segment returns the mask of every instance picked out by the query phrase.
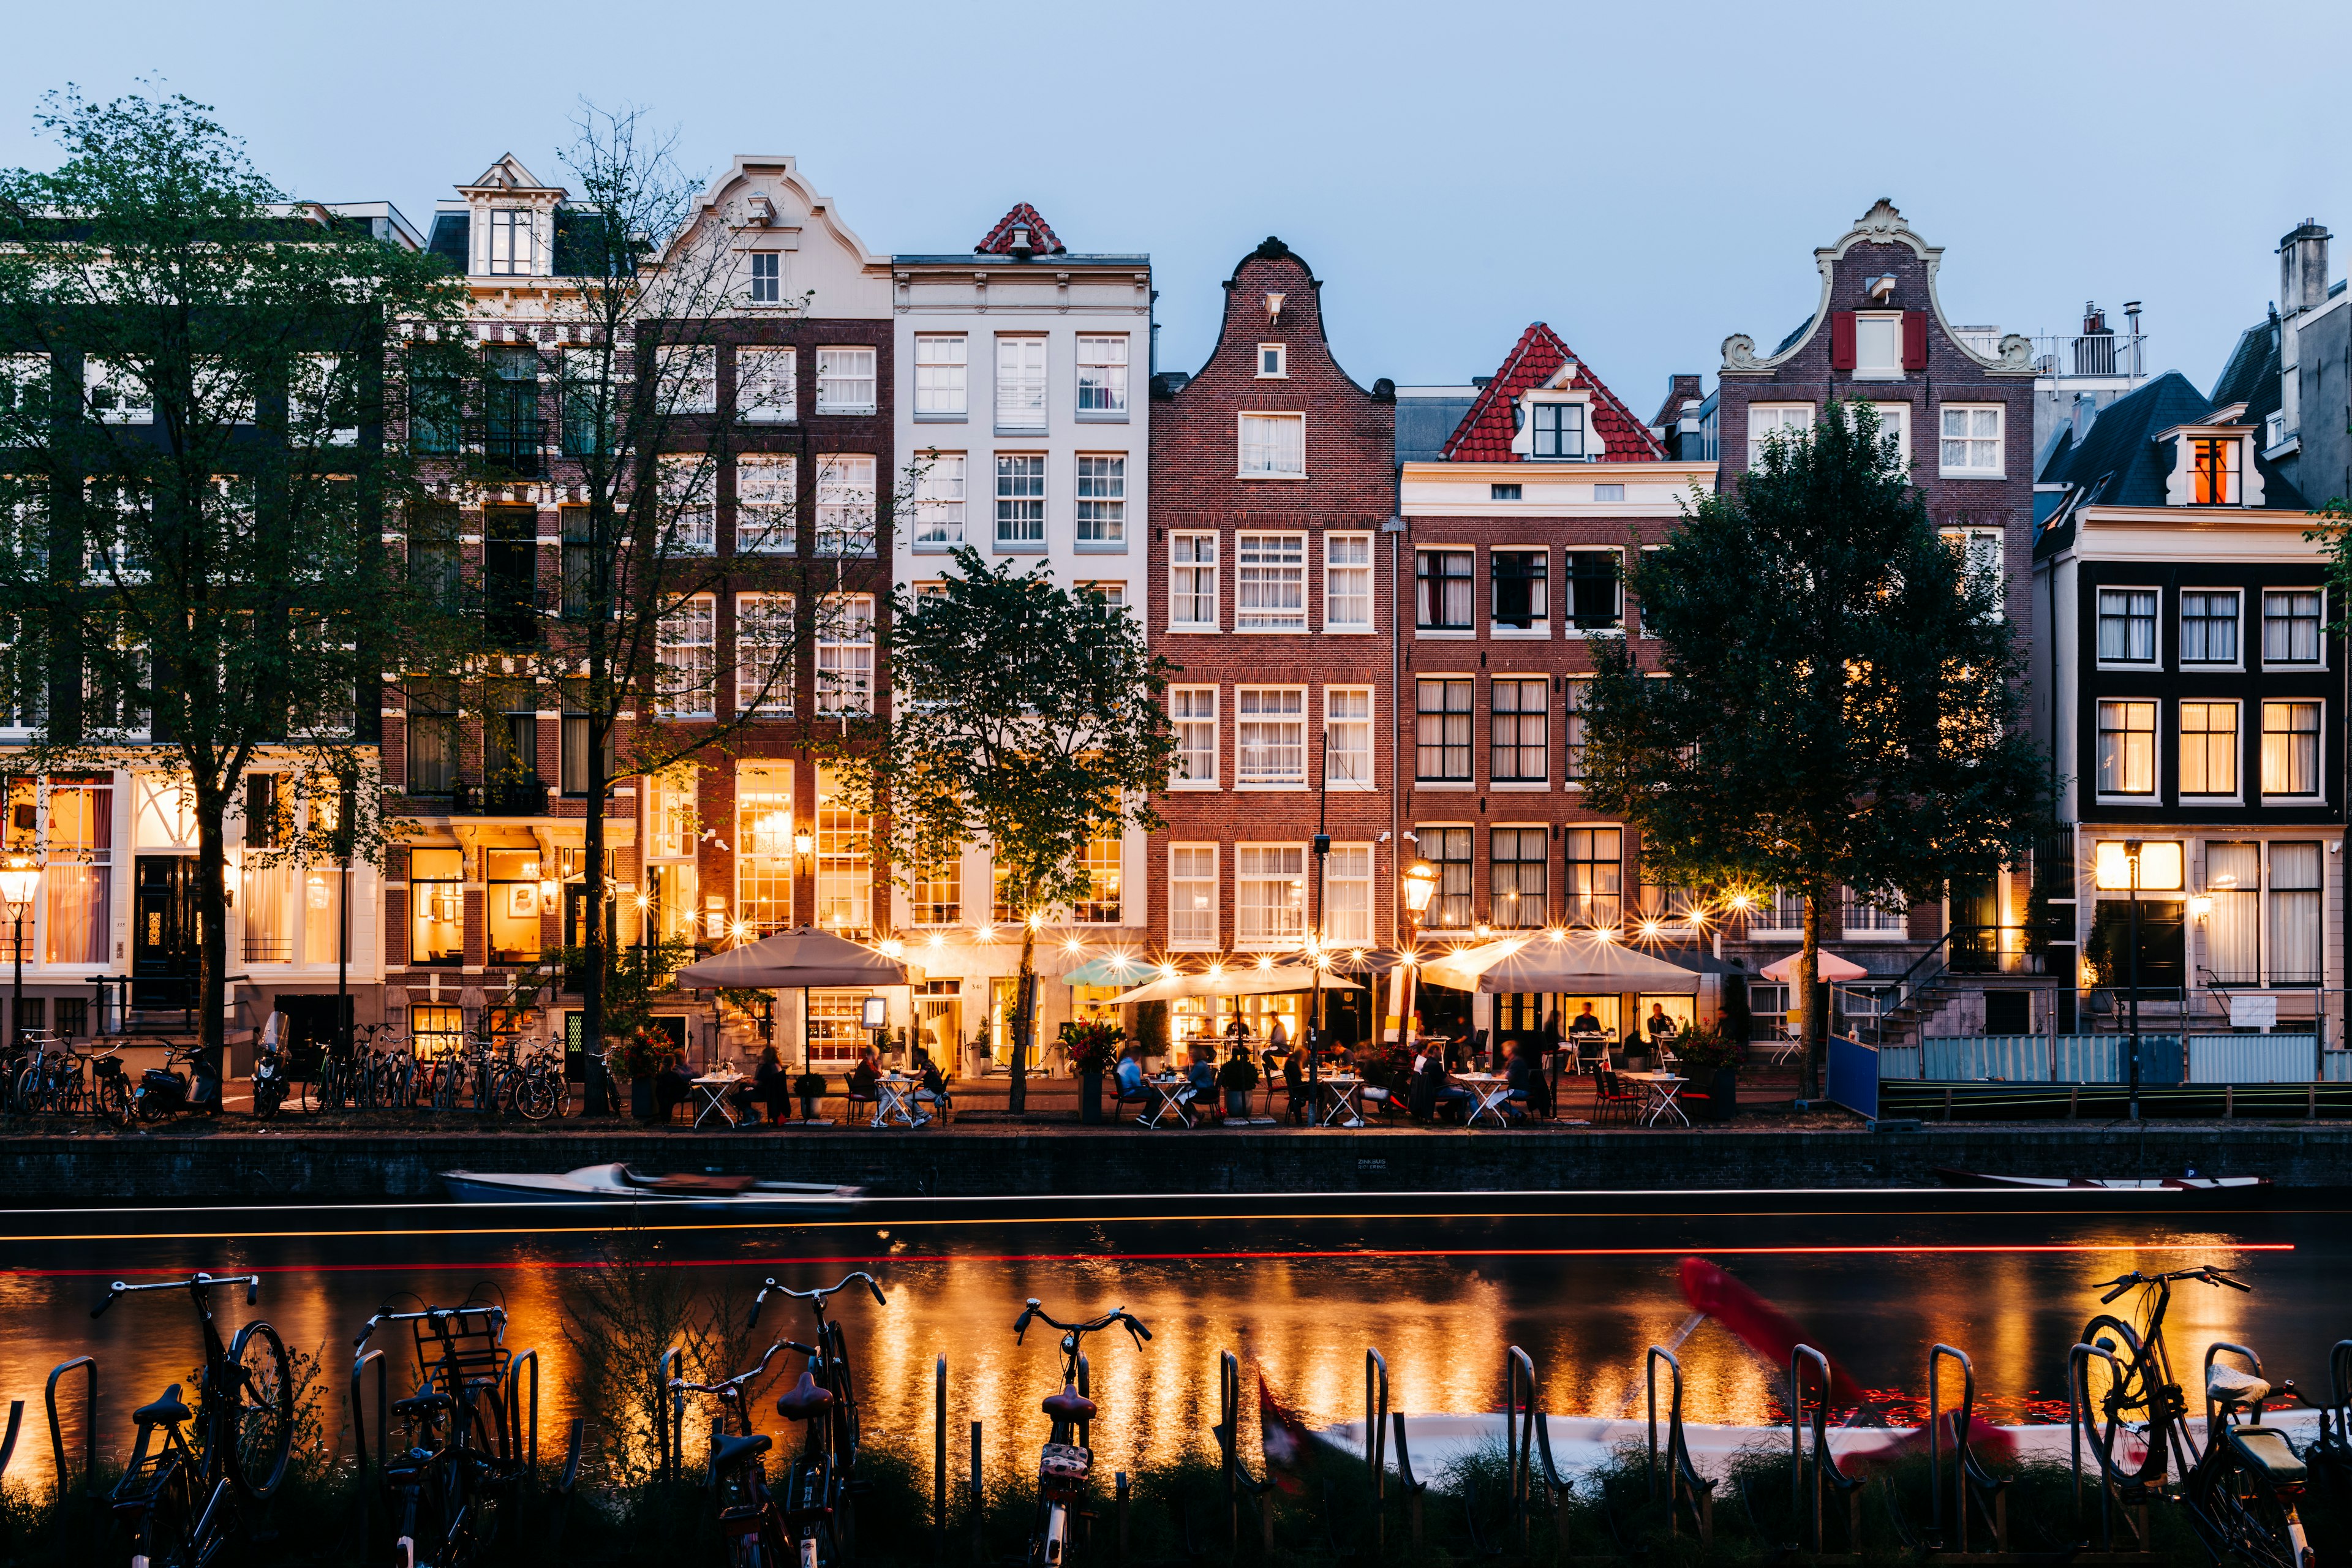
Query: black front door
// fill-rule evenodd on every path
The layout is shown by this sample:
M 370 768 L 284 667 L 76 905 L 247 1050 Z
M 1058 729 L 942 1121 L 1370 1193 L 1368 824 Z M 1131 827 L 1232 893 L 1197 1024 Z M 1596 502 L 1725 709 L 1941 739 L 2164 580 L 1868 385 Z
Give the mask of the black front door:
M 183 1008 L 194 1005 L 199 963 L 200 921 L 196 901 L 197 861 L 194 857 L 141 856 L 135 863 L 134 926 L 131 952 L 134 1008 Z
M 2142 1000 L 2179 999 L 2186 982 L 2184 904 L 2180 901 L 2143 899 L 2138 900 L 2138 983 Z M 2100 984 L 2112 990 L 2120 1003 L 2127 994 L 2131 982 L 2131 907 L 2127 900 L 2105 899 L 2096 905 L 2089 955 L 2098 967 Z

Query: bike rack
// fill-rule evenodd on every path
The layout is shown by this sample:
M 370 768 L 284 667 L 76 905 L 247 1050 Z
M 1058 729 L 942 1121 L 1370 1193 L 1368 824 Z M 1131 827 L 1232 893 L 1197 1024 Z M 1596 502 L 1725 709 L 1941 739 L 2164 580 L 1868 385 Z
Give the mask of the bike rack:
M 1239 1497 L 1244 1493 L 1255 1497 L 1260 1504 L 1262 1547 L 1271 1552 L 1274 1534 L 1273 1484 L 1270 1478 L 1263 1481 L 1251 1479 L 1238 1451 L 1238 1427 L 1240 1387 L 1238 1361 L 1234 1352 L 1221 1352 L 1219 1370 L 1220 1421 L 1212 1430 L 1221 1454 L 1221 1488 L 1230 1550 L 1239 1550 Z
M 356 1458 L 362 1538 L 366 1538 L 375 1489 L 368 1485 L 370 1453 L 363 1393 L 363 1373 L 372 1363 L 375 1371 L 376 1441 L 373 1454 L 379 1489 L 382 1483 L 382 1472 L 389 1444 L 389 1400 L 388 1364 L 383 1349 L 366 1350 L 352 1364 L 349 1391 Z
M 1793 1515 L 1808 1527 L 1811 1551 L 1818 1555 L 1823 1549 L 1823 1505 L 1825 1489 L 1833 1487 L 1848 1500 L 1849 1546 L 1860 1542 L 1860 1481 L 1845 1477 L 1838 1468 L 1826 1436 L 1832 1375 L 1825 1354 L 1810 1345 L 1800 1343 L 1791 1348 L 1788 1385 L 1791 1457 L 1791 1500 Z M 1802 1439 L 1804 1425 L 1803 1385 L 1799 1368 L 1809 1363 L 1818 1376 L 1819 1395 L 1811 1419 L 1813 1443 L 1810 1465 L 1806 1462 Z
M 69 1473 L 58 1405 L 58 1387 L 67 1373 L 79 1370 L 85 1373 L 84 1421 L 85 1428 L 83 1479 L 86 1483 L 95 1478 L 98 1458 L 98 1434 L 97 1427 L 99 1370 L 95 1358 L 85 1354 L 58 1364 L 49 1373 L 44 1394 L 55 1468 L 55 1484 L 58 1501 L 63 1501 L 68 1490 Z M 12 1436 L 16 1426 L 12 1417 L 11 1429 Z
M 1654 1501 L 1657 1492 L 1658 1451 L 1655 1377 L 1659 1362 L 1664 1361 L 1671 1374 L 1665 1462 L 1668 1490 L 1667 1510 L 1670 1535 L 1678 1534 L 1681 1508 L 1687 1500 L 1701 1545 L 1711 1544 L 1714 1481 L 1698 1474 L 1689 1455 L 1683 1416 L 1684 1379 L 1677 1357 L 1670 1351 L 1654 1344 L 1648 1348 L 1645 1358 L 1645 1381 L 1647 1387 L 1648 1451 L 1646 1470 L 1649 1497 Z
M 2259 1378 L 2263 1375 L 2261 1359 L 2252 1349 L 2237 1343 L 2216 1342 L 2207 1347 L 2203 1360 L 2201 1382 L 2207 1393 L 2206 1405 L 2206 1442 L 2209 1449 L 2217 1438 L 2215 1422 L 2218 1405 L 2210 1395 L 2211 1368 L 2217 1354 L 2225 1352 L 2240 1355 L 2252 1364 L 2253 1375 Z
M 1522 1550 L 1526 1549 L 1529 1532 L 1528 1516 L 1533 1487 L 1531 1454 L 1533 1427 L 1542 1419 L 1536 1411 L 1536 1378 L 1532 1360 L 1521 1347 L 1508 1346 L 1506 1360 L 1506 1409 L 1505 1443 L 1511 1522 Z
M 975 1419 L 971 1424 L 969 1496 L 972 1550 L 975 1563 L 985 1563 L 985 1506 L 982 1456 L 983 1445 L 983 1422 Z
M 1384 1360 L 1376 1349 L 1367 1348 L 1365 1366 L 1366 1415 L 1365 1436 L 1365 1459 L 1370 1471 L 1373 1502 L 1373 1555 L 1376 1559 L 1385 1553 L 1386 1446 L 1390 1394 L 1388 1374 Z
M 583 1417 L 573 1417 L 569 1424 L 565 1464 L 557 1489 L 558 1504 L 549 1523 L 547 1543 L 551 1555 L 558 1552 L 570 1509 L 570 1502 L 577 1484 L 582 1458 L 585 1421 Z
M 948 1444 L 947 1439 L 948 1364 L 944 1354 L 936 1357 L 935 1369 L 934 1548 L 936 1560 L 943 1563 L 945 1558 L 948 1511 L 947 1487 Z M 1124 1502 L 1124 1479 L 1121 1476 L 1121 1498 Z
M 2086 1398 L 2088 1358 L 2098 1357 L 2106 1360 L 2118 1384 L 2126 1375 L 2122 1363 L 2112 1352 L 2080 1342 L 2069 1351 L 2070 1437 L 2073 1494 L 2078 1526 L 2082 1517 L 2082 1468 L 2083 1439 L 2091 1414 Z M 2105 1552 L 2113 1550 L 2113 1514 L 2119 1485 L 2128 1484 L 2129 1479 L 2113 1468 L 2105 1451 L 2095 1446 L 2093 1451 L 2101 1473 L 2098 1550 Z M 2135 1524 L 2136 1534 L 2145 1541 L 2145 1532 Z
M 682 1348 L 674 1346 L 663 1353 L 657 1364 L 654 1384 L 657 1474 L 664 1484 L 674 1481 L 682 1461 L 681 1451 L 685 1399 L 682 1392 L 672 1394 L 668 1385 L 682 1373 Z
M 2352 1339 L 2337 1341 L 2329 1352 L 2329 1402 L 2321 1411 L 2321 1446 L 2340 1462 L 2352 1454 Z
M 1422 1542 L 1423 1534 L 1423 1507 L 1428 1483 L 1414 1477 L 1410 1455 L 1405 1417 L 1402 1412 L 1391 1412 L 1390 1417 L 1392 1426 L 1401 1491 L 1406 1499 L 1412 1542 L 1417 1545 Z M 1549 1449 L 1547 1437 L 1545 1444 L 1548 1462 Z
M 522 1461 L 527 1486 L 536 1489 L 539 1455 L 540 1369 L 535 1347 L 510 1356 L 504 1381 L 503 1434 L 509 1459 Z M 527 1386 L 529 1400 L 529 1420 L 525 1426 L 521 1395 Z M 522 1375 L 527 1365 L 529 1373 L 527 1385 Z
M 1958 1361 L 1964 1379 L 1961 1401 L 1956 1411 L 1952 1489 L 1958 1536 L 1951 1550 L 1967 1552 L 1970 1505 L 1985 1513 L 1993 1532 L 1995 1552 L 2008 1551 L 2005 1494 L 2009 1480 L 1990 1475 L 1976 1458 L 1972 1447 L 1974 1378 L 1972 1363 L 1964 1351 L 1939 1342 L 1931 1347 L 1929 1361 L 1929 1405 L 1927 1415 L 1930 1452 L 1931 1542 L 1942 1542 L 1944 1483 L 1941 1455 L 1942 1433 L 1939 1375 L 1941 1363 L 1948 1358 Z
M 5 1438 L 0 1438 L 0 1477 L 4 1477 L 16 1449 L 21 1428 L 25 1403 L 21 1400 L 11 1400 L 8 1418 Z

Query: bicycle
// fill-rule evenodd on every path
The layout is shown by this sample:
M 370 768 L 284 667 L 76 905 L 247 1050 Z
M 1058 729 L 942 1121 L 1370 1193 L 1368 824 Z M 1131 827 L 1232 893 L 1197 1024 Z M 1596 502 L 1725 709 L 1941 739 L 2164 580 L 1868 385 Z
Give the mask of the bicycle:
M 353 1342 L 354 1354 L 363 1363 L 367 1342 L 384 1323 L 411 1324 L 417 1377 L 415 1393 L 390 1405 L 388 1415 L 401 1424 L 400 1438 L 380 1457 L 383 1483 L 397 1531 L 394 1557 L 398 1568 L 466 1568 L 495 1537 L 501 1510 L 522 1478 L 522 1463 L 510 1449 L 502 1391 L 513 1357 L 502 1343 L 507 1317 L 502 1307 L 471 1300 L 462 1306 L 399 1312 L 385 1307 L 371 1317 Z
M 2259 1420 L 2273 1393 L 2254 1351 L 2220 1342 L 2206 1350 L 2202 1378 L 2207 1407 L 2203 1444 L 2189 1433 L 2187 1398 L 2173 1373 L 2163 1329 L 2174 1281 L 2189 1279 L 2248 1292 L 2252 1289 L 2218 1268 L 2205 1266 L 2151 1275 L 2135 1271 L 2101 1284 L 2103 1307 L 2135 1290 L 2153 1293 L 2142 1331 L 2111 1313 L 2095 1314 L 2085 1327 L 2076 1362 L 2081 1418 L 2105 1484 L 2113 1486 L 2127 1506 L 2166 1498 L 2186 1506 L 2193 1528 L 2216 1564 L 2231 1559 L 2253 1568 L 2310 1568 L 2314 1561 L 2295 1504 L 2307 1479 L 2305 1467 L 2282 1432 Z M 2242 1358 L 2253 1368 L 2251 1374 L 2215 1360 L 2225 1353 Z M 2307 1404 L 2289 1379 L 2277 1385 L 2280 1395 Z M 2133 1445 L 2141 1450 L 2136 1464 L 2128 1462 Z M 2178 1481 L 2167 1483 L 2177 1463 Z
M 90 1316 L 100 1317 L 121 1295 L 186 1289 L 196 1307 L 205 1350 L 195 1409 L 184 1403 L 176 1382 L 156 1401 L 133 1412 L 137 1435 L 133 1453 L 110 1498 L 112 1511 L 132 1536 L 132 1563 L 190 1568 L 213 1562 L 242 1531 L 239 1502 L 262 1503 L 276 1492 L 286 1473 L 292 1438 L 292 1385 L 284 1345 L 271 1325 L 257 1320 L 243 1326 L 225 1347 L 209 1301 L 215 1286 L 245 1284 L 248 1306 L 257 1301 L 258 1275 L 217 1278 L 201 1272 L 187 1279 L 137 1285 L 116 1281 Z M 201 1448 L 192 1447 L 183 1427 L 196 1425 Z
M 1033 1568 L 1061 1568 L 1065 1557 L 1070 1511 L 1083 1502 L 1091 1468 L 1090 1426 L 1100 1406 L 1077 1388 L 1084 1336 L 1116 1325 L 1126 1327 L 1138 1350 L 1152 1337 L 1144 1323 L 1120 1308 L 1086 1323 L 1063 1323 L 1045 1312 L 1038 1299 L 1029 1299 L 1014 1325 L 1018 1345 L 1034 1320 L 1062 1331 L 1063 1388 L 1042 1403 L 1052 1423 L 1047 1441 L 1042 1446 L 1037 1491 L 1037 1521 L 1030 1542 L 1029 1561 Z

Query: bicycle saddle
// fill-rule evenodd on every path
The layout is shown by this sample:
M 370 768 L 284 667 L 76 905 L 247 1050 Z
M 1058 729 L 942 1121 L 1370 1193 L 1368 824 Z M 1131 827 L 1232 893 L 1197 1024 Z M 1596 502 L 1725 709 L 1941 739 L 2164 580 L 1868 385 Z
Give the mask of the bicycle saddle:
M 2209 1368 L 2207 1390 L 2209 1399 L 2221 1403 L 2256 1406 L 2271 1394 L 2272 1385 L 2266 1381 L 2217 1361 Z
M 1095 1402 L 1077 1392 L 1073 1384 L 1066 1383 L 1058 1394 L 1047 1397 L 1042 1403 L 1043 1411 L 1055 1420 L 1075 1422 L 1089 1421 L 1095 1417 L 1098 1407 Z
M 446 1409 L 452 1405 L 449 1396 L 441 1393 L 420 1390 L 417 1394 L 394 1402 L 391 1407 L 394 1414 L 407 1414 L 419 1411 Z
M 175 1384 L 169 1386 L 161 1398 L 133 1412 L 134 1423 L 142 1426 L 163 1425 L 175 1426 L 190 1419 L 193 1413 L 180 1396 L 180 1385 Z
M 811 1374 L 804 1369 L 797 1384 L 778 1398 L 777 1406 L 778 1414 L 786 1419 L 805 1420 L 814 1418 L 827 1409 L 833 1401 L 832 1392 L 815 1384 Z
M 721 1434 L 715 1438 L 710 1462 L 714 1468 L 723 1468 L 752 1455 L 765 1452 L 772 1447 L 772 1437 L 764 1434 L 743 1436 Z
M 2240 1458 L 2252 1468 L 2263 1471 L 2273 1485 L 2297 1485 L 2306 1480 L 2306 1466 L 2296 1457 L 2281 1430 L 2255 1425 L 2229 1426 L 2228 1441 Z

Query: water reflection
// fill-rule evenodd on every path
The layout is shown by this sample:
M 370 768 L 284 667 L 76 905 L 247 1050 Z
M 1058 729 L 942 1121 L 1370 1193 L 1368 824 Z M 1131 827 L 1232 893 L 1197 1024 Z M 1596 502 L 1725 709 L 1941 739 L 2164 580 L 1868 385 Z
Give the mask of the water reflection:
M 1025 1471 L 1048 1427 L 1037 1403 L 1055 1386 L 1055 1334 L 1042 1330 L 1016 1347 L 1010 1326 L 1026 1296 L 1065 1319 L 1126 1306 L 1156 1337 L 1139 1352 L 1120 1333 L 1092 1342 L 1098 1463 L 1129 1469 L 1211 1449 L 1219 1353 L 1242 1355 L 1245 1400 L 1254 1400 L 1255 1372 L 1310 1419 L 1360 1416 L 1365 1348 L 1384 1352 L 1394 1408 L 1412 1414 L 1496 1409 L 1505 1345 L 1529 1351 L 1545 1407 L 1560 1414 L 1639 1410 L 1643 1348 L 1671 1336 L 1687 1317 L 1675 1272 L 1679 1251 L 1712 1252 L 1875 1390 L 1922 1397 L 1927 1346 L 1940 1339 L 1975 1357 L 1980 1401 L 2012 1416 L 2063 1395 L 2064 1351 L 2095 1306 L 2094 1283 L 2126 1270 L 2211 1262 L 2242 1268 L 2254 1295 L 2189 1286 L 2177 1292 L 2169 1328 L 2178 1365 L 2191 1367 L 2217 1338 L 2254 1343 L 2277 1373 L 2317 1374 L 2326 1345 L 2352 1330 L 2344 1303 L 2352 1241 L 2335 1215 L 2271 1215 L 2187 1233 L 2117 1216 L 1681 1216 L 1675 1219 L 1216 1221 L 1213 1227 L 1030 1223 L 1008 1227 L 667 1233 L 655 1256 L 743 1304 L 763 1273 L 803 1289 L 866 1266 L 885 1282 L 889 1307 L 845 1294 L 836 1309 L 856 1358 L 870 1432 L 929 1451 L 934 1357 L 950 1362 L 952 1467 L 963 1474 L 969 1422 L 982 1420 L 990 1470 Z M 131 1438 L 127 1413 L 197 1363 L 199 1338 L 184 1300 L 157 1296 L 124 1302 L 96 1324 L 87 1317 L 108 1279 L 257 1267 L 266 1273 L 260 1307 L 226 1306 L 225 1331 L 250 1314 L 273 1321 L 292 1348 L 319 1354 L 341 1400 L 354 1332 L 371 1311 L 395 1294 L 451 1305 L 478 1288 L 505 1300 L 512 1347 L 540 1350 L 545 1442 L 574 1411 L 578 1368 L 562 1318 L 583 1270 L 598 1263 L 595 1239 L 568 1233 L 499 1238 L 406 1234 L 193 1243 L 11 1242 L 0 1282 L 0 1392 L 27 1401 L 27 1426 L 12 1480 L 50 1472 L 40 1393 L 50 1366 L 89 1347 L 102 1360 L 100 1451 L 120 1458 Z M 1687 1416 L 1748 1424 L 1774 1419 L 1782 1378 L 1708 1324 L 1683 1346 Z M 762 1319 L 762 1334 L 806 1338 L 804 1311 L 790 1302 Z M 797 1376 L 797 1358 L 778 1358 L 779 1376 Z

